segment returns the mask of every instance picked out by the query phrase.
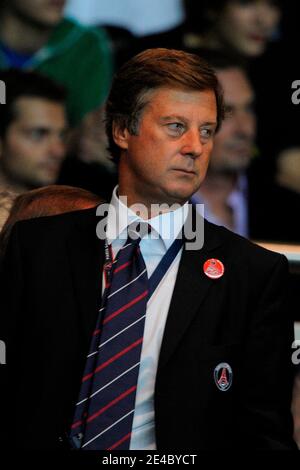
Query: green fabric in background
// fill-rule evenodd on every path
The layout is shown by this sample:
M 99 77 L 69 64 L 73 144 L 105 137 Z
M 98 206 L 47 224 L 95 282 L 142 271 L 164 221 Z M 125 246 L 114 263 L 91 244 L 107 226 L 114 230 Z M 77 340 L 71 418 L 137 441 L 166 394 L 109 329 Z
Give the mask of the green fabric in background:
M 70 19 L 64 19 L 55 29 L 47 44 L 29 59 L 22 69 L 32 69 L 44 74 L 66 87 L 68 93 L 67 106 L 68 115 L 71 126 L 75 126 L 81 121 L 85 114 L 103 104 L 108 94 L 112 77 L 112 55 L 109 41 L 104 30 L 100 28 L 85 27 Z M 0 69 L 7 68 L 8 64 L 5 64 L 4 57 L 0 55 Z

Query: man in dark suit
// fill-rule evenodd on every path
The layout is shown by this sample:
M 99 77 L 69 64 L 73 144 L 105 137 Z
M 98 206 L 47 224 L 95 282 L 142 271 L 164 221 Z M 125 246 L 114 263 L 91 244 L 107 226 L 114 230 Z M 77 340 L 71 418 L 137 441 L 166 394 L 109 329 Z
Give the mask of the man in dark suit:
M 57 449 L 61 448 L 196 451 L 211 449 L 294 449 L 290 411 L 292 378 L 291 365 L 292 324 L 286 297 L 287 279 L 287 260 L 282 256 L 269 252 L 222 228 L 206 222 L 189 207 L 188 200 L 204 179 L 213 143 L 213 137 L 222 120 L 222 97 L 218 82 L 212 69 L 198 57 L 178 51 L 156 49 L 143 52 L 124 65 L 114 80 L 106 111 L 106 123 L 111 152 L 119 166 L 119 186 L 114 190 L 106 218 L 102 217 L 106 208 L 99 206 L 97 218 L 94 209 L 23 222 L 15 226 L 2 268 L 0 335 L 7 347 L 7 364 L 1 371 L 2 441 L 17 448 L 34 449 Z M 128 250 L 135 254 L 126 259 Z M 141 230 L 146 220 L 147 230 Z

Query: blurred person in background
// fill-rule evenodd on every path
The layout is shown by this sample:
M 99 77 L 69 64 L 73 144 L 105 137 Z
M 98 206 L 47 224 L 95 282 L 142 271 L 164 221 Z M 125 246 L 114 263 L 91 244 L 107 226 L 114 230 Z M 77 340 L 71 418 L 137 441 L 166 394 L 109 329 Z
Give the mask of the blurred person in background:
M 169 30 L 181 24 L 184 19 L 184 6 L 181 0 L 112 0 L 84 0 L 68 0 L 66 4 L 65 14 L 87 25 L 99 26 L 105 30 L 109 38 L 113 52 L 114 60 L 117 69 L 132 56 L 133 51 L 135 47 L 135 40 L 143 36 Z
M 67 121 L 65 107 L 65 90 L 48 78 L 34 72 L 27 72 L 16 70 L 0 71 L 0 79 L 6 83 L 6 104 L 0 117 L 0 189 L 18 193 L 23 192 L 31 189 L 55 183 L 58 177 L 61 166 L 66 154 L 66 143 Z
M 192 0 L 185 0 L 189 28 L 184 37 L 185 46 L 188 48 L 203 48 L 219 49 L 228 54 L 238 56 L 241 58 L 253 58 L 262 55 L 266 50 L 268 45 L 276 36 L 277 30 L 281 16 L 280 1 L 272 0 L 201 0 L 201 2 L 195 2 Z
M 220 130 L 216 135 L 209 168 L 206 178 L 198 191 L 193 197 L 193 203 L 205 203 L 205 217 L 210 221 L 218 225 L 222 225 L 239 234 L 248 237 L 249 233 L 248 183 L 246 173 L 254 153 L 254 147 L 256 131 L 256 118 L 254 110 L 254 92 L 246 73 L 239 64 L 224 58 L 219 58 L 219 63 L 215 60 L 217 76 L 223 88 L 226 116 Z
M 73 21 L 63 17 L 66 0 L 3 0 L 0 7 L 0 69 L 11 67 L 25 69 L 33 69 L 41 72 L 66 87 L 68 93 L 67 108 L 71 126 L 76 126 L 88 112 L 92 111 L 103 104 L 109 91 L 112 69 L 111 51 L 104 30 L 84 27 Z
M 65 87 L 67 92 L 66 106 L 69 124 L 72 130 L 69 136 L 69 149 L 68 154 L 72 155 L 64 171 L 64 177 L 61 182 L 77 186 L 76 180 L 80 179 L 81 185 L 89 187 L 89 176 L 99 169 L 102 180 L 108 180 L 114 170 L 107 158 L 106 148 L 107 144 L 106 137 L 101 129 L 104 125 L 101 118 L 103 105 L 109 91 L 112 74 L 112 57 L 111 48 L 106 34 L 103 29 L 85 27 L 74 21 L 63 17 L 66 0 L 6 0 L 1 3 L 0 10 L 0 69 L 11 67 L 26 70 L 35 70 L 44 74 Z M 96 163 L 96 169 L 89 167 L 88 163 Z M 85 179 L 77 177 L 85 173 Z
M 202 0 L 198 2 L 191 0 L 184 0 L 186 19 L 183 23 L 172 30 L 159 34 L 147 35 L 138 47 L 151 46 L 177 47 L 187 50 L 197 52 L 200 48 L 219 50 L 228 55 L 247 59 L 259 56 L 265 52 L 268 44 L 274 39 L 281 16 L 281 11 L 279 7 L 280 2 L 269 0 Z
M 7 219 L 14 200 L 16 196 L 15 194 L 4 190 L 5 191 L 0 191 L 0 233 L 2 229 Z
M 276 164 L 276 168 L 275 177 L 278 184 L 283 187 L 296 193 L 300 194 L 300 147 L 291 147 L 283 150 L 279 155 Z
M 17 196 L 7 195 L 5 199 L 6 208 L 8 204 L 6 219 L 0 235 L 0 261 L 4 253 L 12 228 L 17 221 L 30 219 L 39 217 L 55 215 L 68 212 L 95 207 L 103 201 L 96 195 L 83 189 L 74 187 L 66 186 L 51 185 L 45 187 L 32 190 Z M 0 209 L 2 205 L 2 196 L 0 193 Z
M 243 63 L 251 80 L 256 96 L 256 112 L 259 124 L 257 130 L 257 142 L 261 157 L 253 161 L 252 172 L 257 177 L 264 177 L 265 185 L 272 186 L 277 179 L 285 180 L 284 186 L 292 191 L 300 192 L 300 180 L 295 175 L 291 178 L 290 166 L 290 152 L 293 151 L 293 165 L 299 175 L 300 161 L 300 141 L 297 126 L 300 108 L 291 103 L 291 84 L 298 76 L 296 69 L 298 62 L 290 59 L 289 51 L 299 42 L 299 31 L 296 22 L 298 3 L 294 0 L 289 1 L 289 9 L 284 9 L 281 0 L 205 0 L 197 2 L 193 0 L 185 0 L 186 20 L 181 26 L 165 33 L 147 36 L 138 42 L 137 50 L 152 47 L 174 47 L 201 54 L 203 48 L 218 51 Z M 289 124 L 282 132 L 282 120 L 272 110 L 276 108 Z M 285 157 L 289 152 L 289 159 Z
M 213 66 L 223 89 L 226 112 L 226 116 L 219 131 L 215 137 L 210 163 L 206 178 L 198 191 L 192 198 L 193 203 L 205 203 L 205 217 L 210 221 L 218 225 L 222 225 L 239 234 L 255 240 L 267 240 L 281 242 L 296 242 L 300 240 L 300 228 L 294 221 L 300 206 L 300 196 L 286 188 L 274 182 L 267 180 L 264 173 L 260 174 L 255 166 L 259 150 L 256 144 L 257 116 L 256 111 L 256 96 L 246 68 L 238 60 L 213 51 L 202 50 L 202 53 Z
M 104 117 L 102 109 L 88 114 L 76 131 L 72 136 L 71 143 L 69 141 L 67 158 L 63 161 L 59 177 L 57 181 L 58 184 L 68 185 L 83 188 L 96 194 L 104 200 L 109 200 L 113 189 L 117 183 L 117 170 L 116 166 L 110 157 L 107 149 L 108 145 L 107 139 L 104 128 Z
M 300 451 L 300 369 L 298 365 L 298 371 L 297 371 L 295 376 L 293 392 L 292 409 L 293 416 L 294 422 L 294 439 L 297 444 Z
M 299 30 L 293 25 L 294 17 L 297 17 L 297 2 L 290 0 L 288 9 L 283 9 L 283 2 L 279 0 L 206 0 L 199 2 L 185 0 L 189 25 L 184 36 L 184 46 L 194 51 L 203 47 L 221 51 L 225 54 L 237 57 L 244 62 L 256 94 L 256 112 L 259 124 L 257 130 L 257 142 L 261 155 L 254 163 L 252 171 L 259 178 L 263 175 L 266 186 L 277 186 L 287 189 L 286 196 L 290 191 L 290 199 L 296 199 L 300 191 L 300 142 L 298 128 L 299 110 L 291 101 L 291 84 L 298 76 L 296 69 L 298 65 L 297 61 L 291 60 L 289 51 L 299 42 Z M 282 132 L 282 121 L 274 110 L 278 110 L 288 124 Z M 264 189 L 260 196 L 264 197 Z M 292 209 L 289 216 L 293 217 Z M 299 236 L 295 241 L 300 242 Z

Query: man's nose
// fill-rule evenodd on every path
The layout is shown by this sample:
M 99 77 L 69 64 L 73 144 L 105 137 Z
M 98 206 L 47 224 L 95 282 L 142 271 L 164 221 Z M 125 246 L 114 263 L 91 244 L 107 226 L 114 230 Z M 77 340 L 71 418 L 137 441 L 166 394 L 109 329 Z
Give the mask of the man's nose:
M 199 130 L 191 130 L 187 132 L 186 132 L 183 138 L 181 152 L 183 155 L 195 158 L 199 157 L 202 153 L 203 149 L 203 144 L 202 144 Z
M 236 132 L 247 137 L 249 137 L 253 138 L 255 136 L 256 124 L 256 120 L 255 116 L 251 113 L 249 113 L 246 111 L 242 111 L 238 113 L 237 113 L 235 117 L 235 124 Z
M 50 152 L 51 156 L 55 158 L 60 159 L 64 158 L 66 153 L 66 145 L 62 140 L 60 137 L 53 137 L 50 142 Z

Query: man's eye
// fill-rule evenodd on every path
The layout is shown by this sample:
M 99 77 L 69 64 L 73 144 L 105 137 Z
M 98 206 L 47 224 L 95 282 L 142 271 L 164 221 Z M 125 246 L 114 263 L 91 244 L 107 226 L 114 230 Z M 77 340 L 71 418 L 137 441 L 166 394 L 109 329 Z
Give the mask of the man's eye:
M 206 138 L 206 139 L 212 137 L 214 133 L 213 129 L 203 128 L 205 129 L 201 129 L 201 137 Z
M 44 130 L 40 129 L 35 129 L 30 131 L 29 135 L 32 140 L 38 141 L 42 139 L 45 136 L 46 132 Z
M 184 125 L 181 123 L 177 123 L 178 122 L 174 123 L 170 123 L 166 126 L 168 126 L 168 129 L 177 134 L 181 134 L 182 133 L 184 129 Z

